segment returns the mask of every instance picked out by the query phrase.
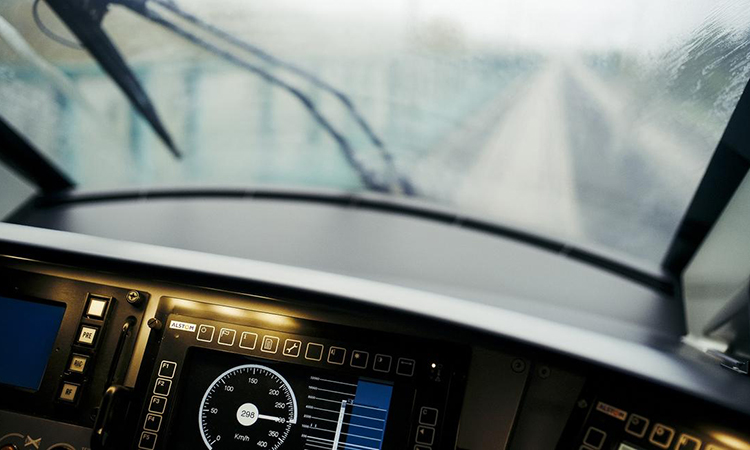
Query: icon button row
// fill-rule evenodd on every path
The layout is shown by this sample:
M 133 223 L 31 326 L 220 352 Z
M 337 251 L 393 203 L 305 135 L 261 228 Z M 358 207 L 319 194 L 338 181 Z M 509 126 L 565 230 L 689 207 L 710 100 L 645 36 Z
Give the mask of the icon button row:
M 277 354 L 281 345 L 281 355 L 291 358 L 298 358 L 304 355 L 305 360 L 316 361 L 322 361 L 324 356 L 329 364 L 340 365 L 346 364 L 348 351 L 344 347 L 330 346 L 326 354 L 324 344 L 312 342 L 305 343 L 297 339 L 285 339 L 282 346 L 279 336 L 265 335 L 261 338 L 260 351 L 266 353 Z M 367 369 L 370 362 L 370 353 L 362 350 L 352 350 L 348 362 L 351 367 L 361 369 Z M 372 370 L 387 373 L 391 372 L 393 359 L 390 355 L 376 354 L 373 361 Z M 396 371 L 398 375 L 410 377 L 414 375 L 416 364 L 413 359 L 405 358 L 399 358 L 396 365 Z M 239 347 L 248 350 L 255 350 L 258 343 L 259 334 L 254 332 L 242 332 L 239 341 Z M 208 324 L 200 324 L 197 331 L 196 340 L 203 342 L 212 342 L 216 333 L 216 327 Z M 233 346 L 236 339 L 237 331 L 230 328 L 220 328 L 217 340 L 218 345 Z

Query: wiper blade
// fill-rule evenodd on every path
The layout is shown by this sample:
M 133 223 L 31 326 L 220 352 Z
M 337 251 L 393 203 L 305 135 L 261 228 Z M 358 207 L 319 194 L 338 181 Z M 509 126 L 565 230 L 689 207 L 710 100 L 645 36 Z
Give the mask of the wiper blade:
M 290 63 L 286 62 L 251 44 L 241 40 L 222 30 L 182 10 L 169 0 L 111 0 L 112 3 L 119 4 L 144 17 L 168 29 L 194 44 L 199 46 L 230 62 L 256 74 L 268 82 L 285 90 L 298 99 L 302 105 L 312 116 L 315 121 L 336 141 L 349 165 L 357 171 L 366 186 L 373 190 L 384 192 L 399 191 L 407 195 L 415 195 L 415 189 L 409 180 L 400 174 L 395 165 L 395 160 L 382 141 L 375 133 L 347 95 L 319 78 Z M 330 93 L 340 101 L 381 155 L 395 182 L 390 184 L 379 181 L 373 172 L 367 169 L 358 159 L 347 138 L 328 121 L 310 97 L 297 88 L 259 66 L 248 62 L 169 21 L 156 11 L 148 7 L 148 3 L 154 3 L 178 15 L 192 24 L 222 40 L 251 53 L 265 62 L 285 69 L 303 78 L 312 84 Z
M 102 20 L 107 11 L 109 0 L 44 0 L 66 25 L 103 69 L 120 88 L 135 108 L 151 126 L 167 147 L 177 157 L 181 157 L 180 153 L 166 129 L 163 125 L 151 101 L 135 75 L 111 40 L 101 27 Z

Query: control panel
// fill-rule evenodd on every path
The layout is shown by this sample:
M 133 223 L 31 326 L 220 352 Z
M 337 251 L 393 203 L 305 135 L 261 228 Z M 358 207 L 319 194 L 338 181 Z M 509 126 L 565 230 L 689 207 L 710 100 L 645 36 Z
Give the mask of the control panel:
M 749 437 L 736 431 L 746 429 L 740 422 L 734 427 L 728 427 L 733 419 L 713 405 L 703 404 L 695 399 L 685 398 L 674 392 L 661 391 L 651 386 L 641 386 L 637 383 L 625 382 L 621 384 L 612 383 L 588 389 L 586 394 L 578 401 L 578 413 L 573 415 L 568 425 L 567 437 L 557 449 L 568 448 L 587 450 L 727 450 L 737 448 L 736 444 L 750 441 Z
M 216 309 L 209 317 L 185 314 L 203 309 L 190 300 L 162 299 L 164 315 L 153 362 L 153 368 L 148 381 L 133 448 L 148 450 L 167 448 L 186 448 L 199 441 L 207 449 L 265 448 L 281 449 L 318 448 L 369 448 L 374 450 L 409 448 L 424 450 L 454 448 L 469 356 L 469 349 L 451 344 L 384 334 L 257 311 L 226 308 Z

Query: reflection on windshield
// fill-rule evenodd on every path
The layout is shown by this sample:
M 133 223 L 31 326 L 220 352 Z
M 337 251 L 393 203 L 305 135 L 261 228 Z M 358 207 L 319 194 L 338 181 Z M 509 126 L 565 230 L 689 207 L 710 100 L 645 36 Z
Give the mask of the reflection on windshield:
M 293 64 L 346 95 L 393 158 L 392 163 L 332 90 L 284 66 L 224 42 L 224 50 L 304 93 L 351 146 L 358 162 L 385 180 L 397 173 L 407 178 L 417 197 L 466 213 L 581 245 L 614 252 L 655 263 L 662 258 L 750 74 L 750 0 L 600 2 L 591 0 L 556 2 L 381 0 L 364 2 L 277 2 L 180 0 L 176 6 L 279 59 Z M 133 68 L 185 158 L 175 162 L 146 123 L 135 113 L 123 95 L 84 51 L 63 46 L 38 30 L 26 0 L 5 0 L 0 7 L 0 113 L 68 171 L 81 186 L 93 188 L 166 185 L 278 185 L 331 188 L 355 191 L 369 189 L 334 138 L 288 90 L 120 7 L 112 7 L 102 25 Z M 153 0 L 146 3 L 166 18 L 205 39 L 206 33 Z M 39 16 L 50 29 L 68 40 L 72 36 L 43 3 Z

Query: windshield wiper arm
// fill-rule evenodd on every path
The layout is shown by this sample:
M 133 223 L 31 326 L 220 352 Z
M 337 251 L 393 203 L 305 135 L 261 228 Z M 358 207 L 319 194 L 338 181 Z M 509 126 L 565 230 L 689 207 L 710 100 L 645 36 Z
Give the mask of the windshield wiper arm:
M 166 129 L 163 125 L 151 101 L 135 75 L 113 43 L 101 27 L 102 20 L 107 11 L 109 0 L 44 0 L 66 25 L 103 69 L 120 88 L 135 108 L 151 126 L 167 147 L 177 157 L 181 157 L 180 153 Z

